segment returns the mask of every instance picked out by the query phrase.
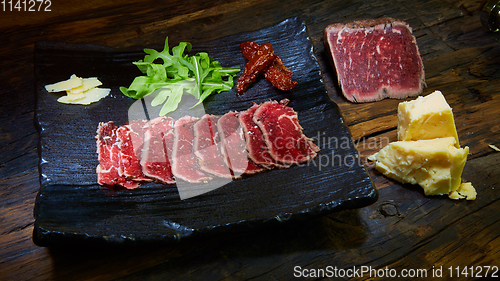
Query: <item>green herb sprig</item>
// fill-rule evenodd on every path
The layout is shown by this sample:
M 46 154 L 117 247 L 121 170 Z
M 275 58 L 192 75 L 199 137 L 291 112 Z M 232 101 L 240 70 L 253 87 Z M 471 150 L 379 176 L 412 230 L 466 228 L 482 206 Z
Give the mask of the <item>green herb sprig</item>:
M 128 88 L 124 87 L 120 87 L 121 92 L 127 96 L 136 99 L 140 99 L 158 90 L 158 93 L 151 102 L 152 106 L 164 105 L 161 109 L 159 115 L 163 116 L 177 109 L 183 94 L 192 94 L 198 101 L 193 107 L 201 103 L 209 96 L 214 93 L 218 93 L 231 90 L 234 84 L 234 78 L 240 70 L 240 67 L 222 67 L 218 61 L 214 60 L 205 52 L 198 53 L 193 56 L 189 56 L 185 51 L 190 52 L 193 46 L 188 42 L 181 42 L 179 45 L 172 48 L 172 54 L 170 53 L 167 36 L 163 51 L 159 52 L 153 49 L 143 49 L 146 54 L 144 59 L 134 63 L 145 76 L 136 76 Z

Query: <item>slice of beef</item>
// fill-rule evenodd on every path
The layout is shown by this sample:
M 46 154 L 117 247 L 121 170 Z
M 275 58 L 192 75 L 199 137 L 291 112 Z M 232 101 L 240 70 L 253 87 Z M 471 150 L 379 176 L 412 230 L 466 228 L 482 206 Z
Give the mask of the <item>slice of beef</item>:
M 185 116 L 176 121 L 174 127 L 174 138 L 172 158 L 173 162 L 172 168 L 172 172 L 176 179 L 181 179 L 187 182 L 194 183 L 202 183 L 211 180 L 212 177 L 203 172 L 198 165 L 198 160 L 194 152 L 193 141 L 194 143 L 194 124 L 200 119 L 198 118 L 189 116 Z
M 224 157 L 222 154 L 219 134 L 216 125 L 220 117 L 212 115 L 206 114 L 194 124 L 194 152 L 198 159 L 198 163 L 201 169 L 206 172 L 224 178 L 232 178 L 231 171 L 224 161 Z
M 173 143 L 174 139 L 174 126 L 175 120 L 169 117 L 158 117 L 148 122 L 149 123 L 145 126 L 144 145 L 142 155 L 141 163 L 142 170 L 145 175 L 159 182 L 166 184 L 176 184 L 175 180 L 173 176 L 171 165 Z
M 257 164 L 250 159 L 248 159 L 248 164 L 246 169 L 244 173 L 246 175 L 250 175 L 260 173 L 268 169 L 269 168 L 262 165 Z
M 244 133 L 246 144 L 246 148 L 248 153 L 248 157 L 255 163 L 269 168 L 274 167 L 289 167 L 289 165 L 284 165 L 278 162 L 270 155 L 269 150 L 265 141 L 261 130 L 257 124 L 253 120 L 254 112 L 259 108 L 259 104 L 255 104 L 245 111 L 239 113 L 238 116 L 240 123 Z
M 415 38 L 412 34 L 412 28 L 405 22 L 391 18 L 361 20 L 346 24 L 339 23 L 326 26 L 324 33 L 324 41 L 327 49 L 332 56 L 332 60 L 343 95 L 351 102 L 366 102 L 377 101 L 388 97 L 402 99 L 422 93 L 425 82 L 425 76 L 423 64 Z
M 129 121 L 128 127 L 131 129 L 131 137 L 134 148 L 136 155 L 136 157 L 140 160 L 142 156 L 142 151 L 144 143 L 144 136 L 146 132 L 146 128 L 149 122 L 150 121 L 146 120 L 138 119 L 140 120 L 135 120 Z
M 134 125 L 136 131 L 132 130 L 132 125 L 127 125 L 121 126 L 115 131 L 120 142 L 119 153 L 120 162 L 118 171 L 119 175 L 131 180 L 138 181 L 143 181 L 147 182 L 152 180 L 143 174 L 140 162 L 141 152 L 143 145 L 143 135 L 144 133 L 142 127 L 138 124 Z
M 275 160 L 287 164 L 297 164 L 309 161 L 315 158 L 319 149 L 312 141 L 303 134 L 303 129 L 299 123 L 298 116 L 296 112 L 291 107 L 287 106 L 288 100 L 286 99 L 280 102 L 274 101 L 269 101 L 261 104 L 254 114 L 253 121 L 258 125 L 262 132 L 270 154 Z
M 105 123 L 100 123 L 97 130 L 96 142 L 97 146 L 98 161 L 99 163 L 96 169 L 99 184 L 105 186 L 111 187 L 117 185 L 122 186 L 128 189 L 133 189 L 139 186 L 138 182 L 126 178 L 126 177 L 119 174 L 120 162 L 120 146 L 121 142 L 117 135 L 118 128 L 112 121 Z
M 243 174 L 253 174 L 264 171 L 266 168 L 262 166 L 258 165 L 248 158 L 248 154 L 246 148 L 246 143 L 243 129 L 240 124 L 237 112 L 230 111 L 221 117 L 217 123 L 217 128 L 219 132 L 223 149 L 222 150 L 226 163 L 231 169 L 235 178 L 239 178 Z

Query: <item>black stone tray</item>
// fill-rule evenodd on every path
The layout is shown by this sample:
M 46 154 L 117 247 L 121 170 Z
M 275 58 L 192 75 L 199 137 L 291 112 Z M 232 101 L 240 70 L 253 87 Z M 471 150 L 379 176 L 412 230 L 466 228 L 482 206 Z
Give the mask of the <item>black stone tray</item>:
M 287 67 L 291 69 L 298 84 L 290 93 L 277 90 L 266 79 L 259 79 L 244 95 L 238 96 L 234 90 L 213 95 L 203 103 L 206 113 L 221 115 L 231 110 L 245 110 L 255 102 L 288 98 L 291 106 L 297 111 L 306 136 L 314 138 L 321 151 L 314 160 L 306 164 L 285 169 L 276 169 L 230 182 L 213 191 L 181 201 L 176 187 L 152 183 L 144 184 L 133 190 L 112 191 L 97 185 L 96 174 L 97 159 L 95 138 L 98 122 L 114 121 L 119 126 L 128 122 L 128 109 L 136 101 L 120 94 L 119 86 L 128 87 L 134 77 L 141 74 L 132 62 L 144 58 L 143 50 L 123 51 L 95 45 L 74 45 L 50 42 L 38 42 L 35 47 L 36 96 L 36 124 L 40 133 L 39 154 L 40 189 L 35 206 L 35 221 L 33 239 L 36 245 L 47 246 L 86 242 L 112 244 L 173 242 L 196 236 L 273 225 L 294 220 L 298 223 L 303 219 L 326 214 L 343 209 L 363 207 L 376 201 L 378 195 L 369 176 L 360 161 L 348 130 L 344 124 L 337 105 L 329 99 L 321 78 L 321 73 L 303 22 L 300 18 L 290 18 L 277 25 L 253 32 L 238 34 L 213 41 L 195 45 L 192 52 L 205 51 L 224 66 L 241 66 L 242 70 L 246 62 L 239 49 L 239 43 L 250 40 L 260 43 L 270 42 Z M 73 74 L 83 77 L 98 77 L 103 83 L 103 87 L 111 88 L 111 95 L 97 103 L 86 106 L 57 103 L 58 94 L 45 92 L 44 85 L 67 79 Z M 163 46 L 147 46 L 161 50 Z

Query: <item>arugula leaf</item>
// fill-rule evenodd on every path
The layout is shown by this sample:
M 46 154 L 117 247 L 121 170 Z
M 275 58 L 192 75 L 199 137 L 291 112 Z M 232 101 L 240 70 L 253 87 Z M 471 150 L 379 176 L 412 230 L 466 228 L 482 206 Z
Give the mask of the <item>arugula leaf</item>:
M 153 49 L 144 49 L 145 55 L 144 59 L 133 63 L 145 75 L 135 77 L 129 87 L 120 87 L 121 92 L 127 96 L 136 99 L 140 99 L 156 91 L 158 95 L 152 100 L 151 105 L 156 106 L 163 105 L 160 111 L 160 116 L 165 115 L 177 109 L 183 94 L 192 94 L 198 101 L 193 107 L 200 104 L 209 96 L 214 93 L 218 93 L 231 90 L 234 85 L 234 78 L 240 70 L 240 67 L 222 67 L 219 62 L 214 60 L 205 52 L 196 53 L 193 57 L 183 52 L 191 52 L 192 46 L 189 42 L 181 42 L 179 45 L 172 48 L 172 53 L 170 53 L 168 41 L 168 36 L 165 41 L 164 49 L 160 52 Z

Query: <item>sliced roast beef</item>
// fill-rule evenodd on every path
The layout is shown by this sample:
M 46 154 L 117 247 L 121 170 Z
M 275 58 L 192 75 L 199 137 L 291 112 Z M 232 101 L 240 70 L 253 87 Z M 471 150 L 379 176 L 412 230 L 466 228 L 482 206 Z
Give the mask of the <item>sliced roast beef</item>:
M 269 101 L 261 104 L 254 114 L 253 121 L 258 125 L 262 132 L 270 154 L 272 158 L 279 162 L 286 164 L 297 164 L 305 162 L 315 158 L 319 149 L 312 141 L 303 134 L 303 129 L 299 123 L 298 116 L 296 112 L 291 107 L 287 106 L 288 100 L 285 99 L 280 102 L 274 101 Z
M 97 130 L 97 134 L 96 138 L 98 158 L 99 163 L 96 169 L 99 185 L 112 186 L 117 185 L 122 186 L 128 189 L 133 189 L 139 186 L 138 182 L 128 179 L 124 176 L 119 174 L 120 164 L 120 148 L 121 142 L 117 135 L 118 128 L 112 121 L 105 123 L 100 123 Z
M 157 117 L 149 122 L 145 127 L 144 144 L 141 162 L 140 162 L 143 171 L 146 176 L 165 184 L 175 184 L 175 180 L 173 177 L 171 165 L 173 141 L 174 141 L 174 126 L 175 120 L 169 117 Z
M 246 148 L 246 143 L 243 129 L 240 124 L 237 112 L 232 111 L 222 116 L 217 123 L 217 128 L 221 138 L 221 142 L 223 147 L 222 151 L 225 158 L 226 163 L 232 170 L 235 178 L 239 177 L 243 174 L 254 174 L 265 170 L 265 167 L 258 165 L 248 158 L 248 154 Z
M 254 105 L 245 111 L 239 113 L 238 116 L 240 123 L 244 133 L 246 144 L 246 148 L 248 153 L 248 157 L 257 164 L 267 167 L 290 167 L 287 165 L 285 165 L 278 162 L 270 155 L 269 150 L 265 141 L 261 130 L 257 124 L 253 120 L 254 113 L 259 107 L 258 103 Z
M 191 183 L 205 183 L 215 177 L 230 179 L 240 178 L 244 174 L 253 174 L 276 167 L 286 167 L 313 159 L 319 149 L 313 142 L 302 133 L 302 128 L 299 124 L 297 113 L 286 105 L 289 100 L 284 100 L 279 103 L 275 101 L 266 102 L 260 105 L 255 105 L 243 112 L 230 112 L 222 116 L 205 115 L 201 118 L 186 116 L 176 121 L 169 117 L 159 117 L 150 121 L 144 120 L 131 121 L 129 124 L 118 127 L 111 121 L 107 123 L 100 123 L 97 132 L 97 149 L 99 164 L 96 169 L 99 184 L 106 186 L 122 186 L 129 189 L 137 188 L 140 182 L 152 180 L 166 184 L 180 184 L 179 180 Z
M 200 119 L 198 118 L 189 116 L 185 116 L 176 121 L 174 127 L 174 137 L 172 158 L 173 162 L 172 168 L 172 172 L 175 177 L 191 183 L 202 183 L 211 180 L 212 177 L 203 172 L 198 165 L 198 160 L 194 152 L 194 124 Z
M 224 161 L 224 157 L 222 154 L 219 134 L 216 125 L 220 117 L 212 115 L 206 114 L 194 124 L 194 152 L 198 159 L 198 164 L 203 171 L 210 173 L 219 177 L 228 178 L 232 178 L 231 171 Z
M 346 24 L 339 23 L 330 25 L 324 30 L 324 42 L 332 57 L 332 61 L 337 73 L 337 77 L 343 94 L 350 102 L 367 102 L 380 100 L 388 97 L 401 99 L 411 96 L 415 96 L 421 93 L 425 84 L 424 68 L 415 38 L 412 34 L 412 28 L 405 22 L 391 18 L 361 20 Z

